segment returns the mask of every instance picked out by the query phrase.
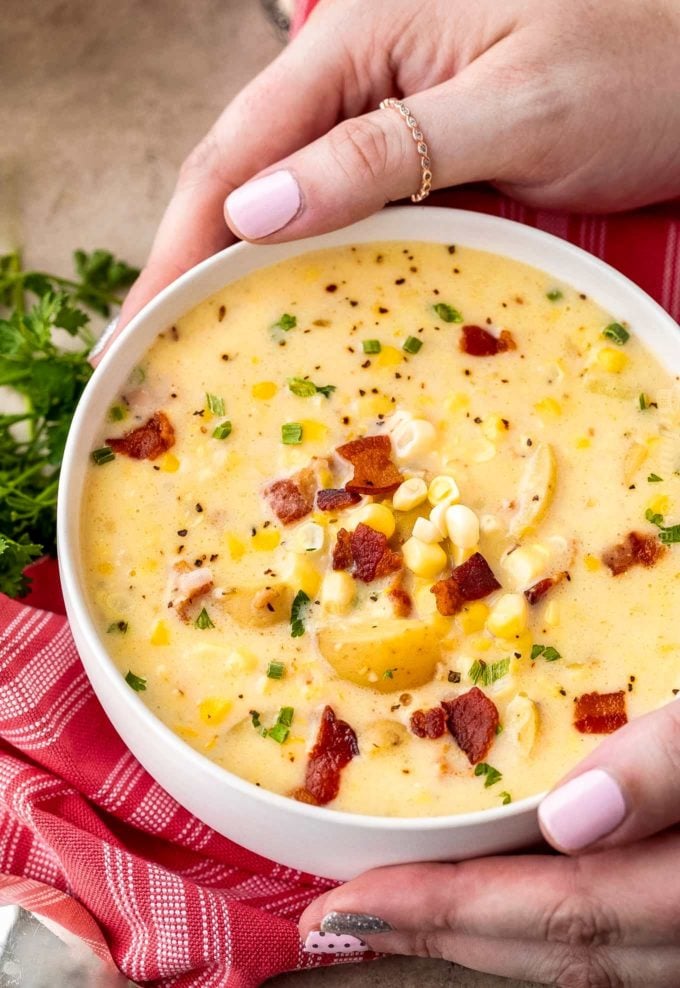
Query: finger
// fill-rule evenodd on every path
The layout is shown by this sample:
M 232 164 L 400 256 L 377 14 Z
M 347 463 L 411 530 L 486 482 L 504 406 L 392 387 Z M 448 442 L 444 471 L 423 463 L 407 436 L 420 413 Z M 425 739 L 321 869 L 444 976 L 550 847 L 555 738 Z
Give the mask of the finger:
M 296 239 L 336 229 L 370 215 L 389 201 L 400 199 L 418 191 L 422 180 L 421 159 L 411 130 L 397 109 L 380 109 L 343 122 L 322 137 L 274 165 L 229 195 L 224 207 L 228 224 L 237 235 L 248 240 L 274 242 Z M 487 80 L 488 51 L 451 80 L 405 99 L 428 145 L 434 189 L 506 174 L 519 142 L 516 124 L 518 112 L 506 91 Z M 494 47 L 494 57 L 500 57 L 497 50 L 510 40 Z
M 612 946 L 647 946 L 675 942 L 680 904 L 680 889 L 674 878 L 680 865 L 680 836 L 664 835 L 626 849 L 616 849 L 588 857 L 587 868 L 577 859 L 534 855 L 491 858 L 455 864 L 424 864 L 376 869 L 325 894 L 309 906 L 299 922 L 303 941 L 311 930 L 353 934 L 362 937 L 376 950 L 398 952 L 419 938 L 450 933 L 463 937 L 579 944 L 587 948 L 602 942 Z M 392 929 L 376 934 L 378 920 Z
M 680 821 L 680 703 L 673 701 L 664 707 L 633 721 L 609 737 L 596 749 L 544 799 L 539 810 L 539 821 L 546 840 L 558 849 L 567 853 L 628 843 L 658 832 Z

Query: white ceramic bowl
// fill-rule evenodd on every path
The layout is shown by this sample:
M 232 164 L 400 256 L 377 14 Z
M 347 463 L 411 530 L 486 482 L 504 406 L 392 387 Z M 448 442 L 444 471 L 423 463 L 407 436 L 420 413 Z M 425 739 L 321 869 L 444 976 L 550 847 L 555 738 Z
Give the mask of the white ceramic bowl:
M 427 207 L 391 208 L 351 227 L 308 240 L 273 246 L 238 244 L 201 263 L 160 294 L 126 327 L 92 378 L 76 412 L 64 456 L 59 494 L 58 533 L 61 579 L 72 632 L 93 688 L 118 733 L 149 773 L 186 808 L 217 831 L 252 850 L 286 865 L 335 879 L 347 879 L 371 867 L 424 860 L 453 860 L 510 850 L 531 844 L 538 836 L 536 811 L 541 794 L 505 806 L 461 815 L 426 818 L 391 818 L 348 814 L 308 805 L 265 791 L 217 766 L 185 743 L 150 712 L 113 664 L 88 610 L 80 560 L 80 521 L 83 484 L 91 448 L 103 417 L 126 378 L 161 330 L 225 285 L 257 269 L 310 250 L 370 241 L 400 240 L 454 243 L 506 255 L 537 267 L 588 294 L 615 318 L 628 321 L 632 330 L 672 372 L 680 374 L 680 333 L 674 321 L 648 296 L 625 277 L 592 256 L 562 240 L 515 222 L 471 212 Z

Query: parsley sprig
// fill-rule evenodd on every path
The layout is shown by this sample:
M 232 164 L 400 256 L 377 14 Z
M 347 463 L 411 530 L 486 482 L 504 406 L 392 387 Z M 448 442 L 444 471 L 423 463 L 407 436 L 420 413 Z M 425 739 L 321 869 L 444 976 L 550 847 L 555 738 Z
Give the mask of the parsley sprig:
M 79 249 L 73 256 L 75 270 L 73 279 L 23 268 L 19 251 L 0 256 L 0 385 L 14 390 L 17 410 L 0 414 L 0 591 L 14 597 L 24 594 L 29 587 L 22 570 L 43 553 L 54 554 L 56 531 L 56 502 L 59 468 L 72 415 L 92 370 L 86 358 L 96 338 L 89 328 L 90 312 L 108 317 L 112 307 L 123 301 L 118 295 L 135 280 L 138 272 L 103 249 L 88 253 Z M 59 335 L 67 342 L 60 346 Z

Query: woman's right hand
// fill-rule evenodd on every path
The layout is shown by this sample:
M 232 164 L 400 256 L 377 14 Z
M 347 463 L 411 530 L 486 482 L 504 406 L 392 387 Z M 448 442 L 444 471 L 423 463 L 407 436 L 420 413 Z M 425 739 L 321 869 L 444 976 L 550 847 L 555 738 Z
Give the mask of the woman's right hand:
M 148 263 L 122 309 L 119 329 L 156 293 L 189 268 L 239 237 L 262 244 L 297 239 L 345 226 L 419 189 L 420 163 L 411 134 L 397 111 L 375 109 L 386 96 L 404 97 L 429 143 L 435 189 L 485 179 L 516 198 L 537 206 L 606 211 L 627 208 L 680 195 L 680 103 L 677 86 L 677 54 L 680 43 L 680 3 L 676 0 L 508 0 L 502 4 L 492 0 L 392 0 L 367 4 L 361 0 L 322 0 L 297 38 L 236 97 L 182 166 L 176 188 L 159 228 Z

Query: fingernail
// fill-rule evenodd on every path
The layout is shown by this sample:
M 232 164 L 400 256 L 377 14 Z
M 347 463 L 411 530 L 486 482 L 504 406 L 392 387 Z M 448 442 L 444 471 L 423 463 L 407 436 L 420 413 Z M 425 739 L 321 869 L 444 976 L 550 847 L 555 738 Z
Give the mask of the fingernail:
M 595 769 L 584 773 L 550 793 L 543 801 L 539 808 L 539 818 L 545 833 L 558 845 L 568 851 L 583 849 L 613 831 L 625 818 L 627 810 L 622 792 L 615 780 L 603 770 Z
M 285 227 L 299 211 L 301 203 L 300 189 L 296 180 L 290 171 L 280 170 L 249 182 L 232 192 L 226 199 L 226 208 L 230 218 L 240 233 L 250 239 L 261 239 Z
M 370 948 L 363 940 L 354 936 L 345 934 L 333 934 L 323 931 L 311 931 L 306 938 L 303 948 L 305 952 L 323 954 L 341 954 L 366 951 Z
M 337 912 L 331 912 L 322 918 L 321 929 L 329 933 L 365 935 L 377 933 L 385 933 L 393 931 L 393 927 L 388 923 L 375 915 L 355 913 Z
M 89 356 L 91 358 L 98 356 L 106 346 L 109 341 L 114 334 L 118 325 L 119 320 L 118 317 L 114 317 L 105 327 L 100 336 L 90 351 Z

